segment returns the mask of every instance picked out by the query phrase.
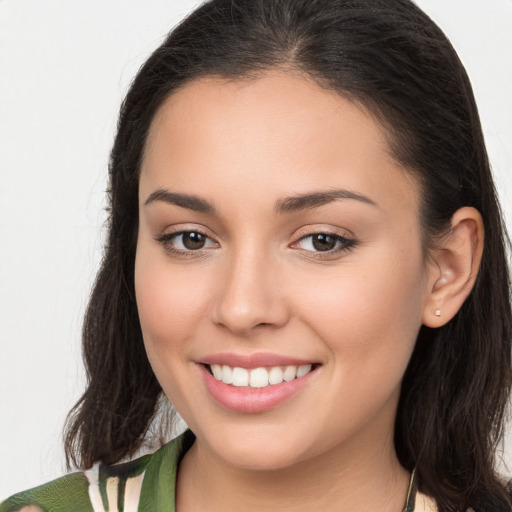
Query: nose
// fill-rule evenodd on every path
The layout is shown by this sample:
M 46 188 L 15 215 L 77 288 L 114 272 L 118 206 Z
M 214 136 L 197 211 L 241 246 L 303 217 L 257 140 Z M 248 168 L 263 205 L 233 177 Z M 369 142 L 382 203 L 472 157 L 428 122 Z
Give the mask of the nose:
M 276 328 L 284 326 L 289 321 L 289 314 L 284 295 L 284 288 L 277 262 L 273 261 L 270 256 L 259 251 L 246 248 L 223 263 L 223 268 L 218 277 L 219 286 L 214 298 L 211 313 L 212 322 L 227 329 L 238 336 L 249 336 L 255 329 L 265 326 L 269 328 Z

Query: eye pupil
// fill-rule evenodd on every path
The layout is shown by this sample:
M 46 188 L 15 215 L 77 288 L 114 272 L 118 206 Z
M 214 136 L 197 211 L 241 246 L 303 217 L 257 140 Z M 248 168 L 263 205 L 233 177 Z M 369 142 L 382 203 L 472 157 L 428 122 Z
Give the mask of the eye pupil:
M 182 242 L 185 247 L 190 250 L 194 250 L 201 249 L 205 245 L 206 237 L 200 233 L 196 232 L 187 232 L 182 234 Z
M 312 243 L 314 248 L 319 251 L 326 251 L 331 250 L 335 247 L 336 241 L 335 237 L 325 234 L 317 234 L 312 236 Z

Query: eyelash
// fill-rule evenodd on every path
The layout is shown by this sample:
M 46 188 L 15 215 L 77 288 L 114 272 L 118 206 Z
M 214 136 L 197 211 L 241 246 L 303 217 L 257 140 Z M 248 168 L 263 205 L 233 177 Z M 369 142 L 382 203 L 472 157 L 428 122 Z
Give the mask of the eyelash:
M 306 250 L 307 252 L 312 254 L 314 258 L 324 258 L 344 252 L 348 252 L 354 249 L 357 244 L 356 240 L 341 235 L 336 233 L 325 231 L 320 231 L 318 232 L 310 233 L 299 238 L 298 241 L 293 243 L 293 246 L 297 245 L 301 242 L 319 235 L 323 235 L 332 238 L 335 243 L 335 247 L 332 249 L 324 251 L 310 251 Z
M 349 238 L 332 232 L 324 231 L 318 231 L 303 236 L 293 243 L 292 247 L 297 245 L 301 242 L 315 236 L 322 235 L 333 238 L 336 244 L 334 248 L 326 251 L 314 251 L 304 250 L 317 258 L 323 258 L 343 252 L 348 252 L 354 249 L 358 242 L 354 239 Z M 183 230 L 171 233 L 167 233 L 154 238 L 155 240 L 163 246 L 166 252 L 184 257 L 197 257 L 204 250 L 209 249 L 200 248 L 196 250 L 192 249 L 184 250 L 176 248 L 173 244 L 174 239 L 185 234 L 198 234 L 204 237 L 208 240 L 213 241 L 206 233 L 198 229 L 192 230 Z
M 181 230 L 176 232 L 168 233 L 155 237 L 155 240 L 163 246 L 166 252 L 180 256 L 189 257 L 193 256 L 197 257 L 203 248 L 196 250 L 185 250 L 177 249 L 173 244 L 174 239 L 182 235 L 191 233 L 198 234 L 202 236 L 206 239 L 212 241 L 211 237 L 209 237 L 206 233 L 199 229 L 193 229 L 188 230 Z

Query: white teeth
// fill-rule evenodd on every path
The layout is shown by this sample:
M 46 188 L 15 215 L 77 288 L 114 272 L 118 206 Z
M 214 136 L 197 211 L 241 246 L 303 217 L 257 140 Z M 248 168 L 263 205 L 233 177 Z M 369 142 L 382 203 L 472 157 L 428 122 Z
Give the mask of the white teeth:
M 233 367 L 232 378 L 232 384 L 235 386 L 239 387 L 248 386 L 249 384 L 249 374 L 248 370 L 239 367 L 235 367 L 234 369 Z
M 264 368 L 257 368 L 250 371 L 249 386 L 254 388 L 258 388 L 265 387 L 269 385 L 269 375 L 268 371 Z
M 214 376 L 217 380 L 222 380 L 223 371 L 221 366 L 217 364 L 212 364 L 211 367 L 212 372 Z
M 282 383 L 283 381 L 288 382 L 306 375 L 312 370 L 312 364 L 307 364 L 298 366 L 289 365 L 284 368 L 279 366 L 268 368 L 261 367 L 249 370 L 241 367 L 232 367 L 225 365 L 211 364 L 210 369 L 216 379 L 226 384 L 231 384 L 237 387 L 263 388 L 272 385 L 276 385 Z
M 269 372 L 269 384 L 273 385 L 282 383 L 283 381 L 283 372 L 281 368 L 279 367 L 272 367 Z
M 227 384 L 231 384 L 233 382 L 233 378 L 232 376 L 233 372 L 232 368 L 226 365 L 222 365 L 222 376 L 220 380 Z
M 310 364 L 305 364 L 307 365 L 302 365 L 298 367 L 297 372 L 297 379 L 306 375 L 311 371 L 312 367 L 312 365 Z
M 297 372 L 297 367 L 295 366 L 287 366 L 284 371 L 283 374 L 283 380 L 287 382 L 292 380 L 296 378 Z

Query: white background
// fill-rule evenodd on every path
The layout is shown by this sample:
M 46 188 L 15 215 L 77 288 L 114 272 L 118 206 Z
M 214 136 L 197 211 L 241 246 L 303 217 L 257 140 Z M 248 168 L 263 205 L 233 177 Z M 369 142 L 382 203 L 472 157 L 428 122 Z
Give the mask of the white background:
M 79 344 L 81 320 L 101 253 L 107 163 L 120 101 L 138 68 L 171 27 L 198 3 L 193 0 L 0 0 L 0 499 L 63 474 L 63 453 L 60 436 L 66 413 L 79 396 L 84 383 Z M 480 109 L 486 139 L 509 229 L 512 224 L 512 0 L 423 0 L 418 2 L 442 27 L 453 42 L 469 72 Z

